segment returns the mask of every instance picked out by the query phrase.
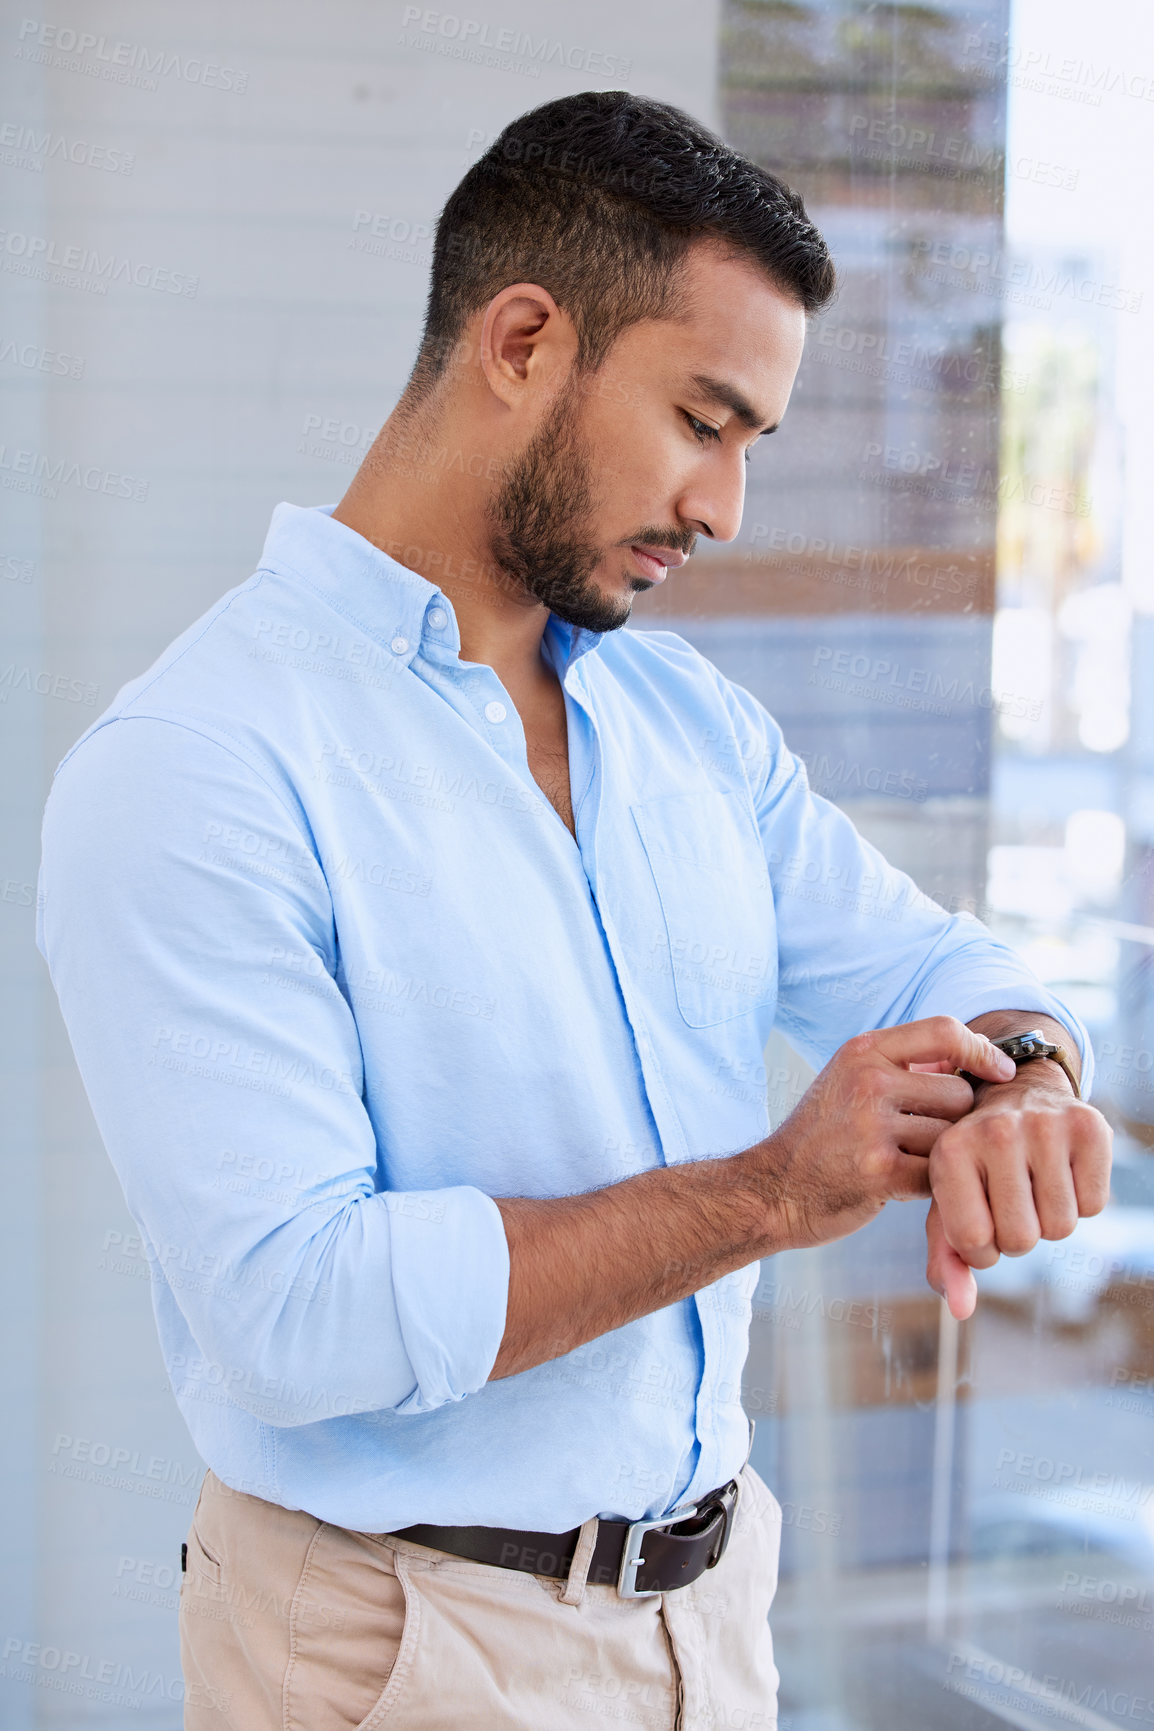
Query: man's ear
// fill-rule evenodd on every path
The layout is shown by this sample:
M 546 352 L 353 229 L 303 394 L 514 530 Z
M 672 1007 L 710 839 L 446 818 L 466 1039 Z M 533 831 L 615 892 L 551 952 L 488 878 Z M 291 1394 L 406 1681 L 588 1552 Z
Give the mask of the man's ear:
M 504 288 L 486 307 L 480 338 L 480 364 L 491 390 L 509 408 L 518 407 L 530 397 L 538 399 L 542 390 L 551 393 L 571 369 L 577 354 L 577 336 L 571 320 L 541 285 L 521 283 Z

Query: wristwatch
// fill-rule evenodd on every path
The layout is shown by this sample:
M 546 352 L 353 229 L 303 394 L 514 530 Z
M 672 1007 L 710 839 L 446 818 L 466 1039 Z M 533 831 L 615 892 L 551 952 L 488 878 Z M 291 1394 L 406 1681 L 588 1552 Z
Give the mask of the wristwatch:
M 1076 1099 L 1081 1099 L 1079 1086 L 1065 1049 L 1047 1041 L 1043 1032 L 1036 1029 L 1023 1033 L 993 1040 L 989 1042 L 1010 1057 L 1018 1067 L 1037 1058 L 1049 1058 L 1061 1067 L 1069 1080 Z M 972 1085 L 984 1080 L 964 1071 L 958 1071 Z

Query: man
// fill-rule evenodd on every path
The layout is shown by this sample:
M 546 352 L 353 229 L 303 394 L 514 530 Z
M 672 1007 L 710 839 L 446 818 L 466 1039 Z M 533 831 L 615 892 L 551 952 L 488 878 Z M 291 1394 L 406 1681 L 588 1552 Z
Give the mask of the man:
M 675 635 L 624 631 L 634 596 L 673 575 L 700 537 L 736 536 L 749 449 L 783 420 L 810 313 L 834 288 L 830 256 L 796 196 L 672 108 L 620 92 L 555 101 L 513 123 L 455 190 L 439 222 L 425 335 L 410 386 L 336 509 L 277 508 L 260 567 L 122 692 L 60 767 L 46 817 L 41 936 L 94 1111 L 153 1259 L 156 1314 L 176 1396 L 210 1470 L 190 1533 L 181 1615 L 189 1727 L 579 1727 L 611 1695 L 652 1726 L 773 1725 L 777 1679 L 768 1626 L 781 1511 L 751 1468 L 739 1387 L 758 1258 L 851 1233 L 892 1198 L 931 1196 L 929 1279 L 961 1317 L 974 1306 L 973 1269 L 1068 1232 L 1106 1201 L 1109 1132 L 1071 1085 L 1088 1054 L 1081 1027 L 978 922 L 937 909 L 816 796 L 767 712 Z M 785 1126 L 770 1135 L 763 1092 L 715 1088 L 739 1064 L 755 1076 L 774 1020 L 822 1073 Z M 1040 1028 L 1057 1052 L 1016 1066 L 991 1040 Z

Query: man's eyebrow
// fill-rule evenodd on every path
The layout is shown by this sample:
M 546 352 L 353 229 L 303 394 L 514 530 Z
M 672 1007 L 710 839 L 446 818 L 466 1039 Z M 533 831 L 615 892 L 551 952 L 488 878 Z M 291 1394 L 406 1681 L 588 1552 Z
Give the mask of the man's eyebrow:
M 777 430 L 778 423 L 764 425 L 764 418 L 735 387 L 726 382 L 707 375 L 695 375 L 690 382 L 703 398 L 728 408 L 745 427 L 760 433 L 771 433 Z

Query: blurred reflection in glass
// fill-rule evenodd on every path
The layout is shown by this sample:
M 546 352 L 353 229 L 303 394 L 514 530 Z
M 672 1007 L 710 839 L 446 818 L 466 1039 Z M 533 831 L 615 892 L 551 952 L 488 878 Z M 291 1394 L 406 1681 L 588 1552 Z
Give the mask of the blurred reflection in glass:
M 678 628 L 771 708 L 821 791 L 941 903 L 980 912 L 1090 1024 L 1103 1065 L 1096 1099 L 1119 1128 L 1116 1197 L 1104 1216 L 983 1276 L 977 1318 L 958 1329 L 925 1285 L 921 1208 L 894 1206 L 854 1239 L 764 1265 L 744 1397 L 759 1425 L 754 1458 L 784 1503 L 783 1583 L 774 1611 L 784 1719 L 795 1731 L 1119 1723 L 1154 1716 L 1150 1637 L 1154 1629 L 1154 1071 L 1154 699 L 1144 657 L 1154 586 L 1141 564 L 1138 452 L 1154 455 L 1132 377 L 1149 344 L 1140 243 L 1122 206 L 1094 194 L 1113 151 L 1154 132 L 1122 77 L 1127 49 L 1119 8 L 1103 19 L 993 0 L 925 6 L 725 0 L 722 24 L 723 125 L 730 140 L 797 185 L 835 252 L 843 289 L 812 330 L 784 439 L 755 455 L 740 542 L 702 551 L 675 591 L 657 592 L 636 622 Z M 769 1068 L 779 1119 L 807 1085 L 801 1061 L 776 1042 Z

